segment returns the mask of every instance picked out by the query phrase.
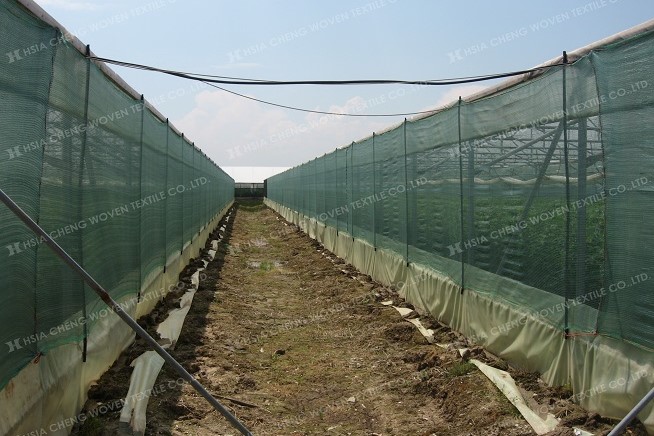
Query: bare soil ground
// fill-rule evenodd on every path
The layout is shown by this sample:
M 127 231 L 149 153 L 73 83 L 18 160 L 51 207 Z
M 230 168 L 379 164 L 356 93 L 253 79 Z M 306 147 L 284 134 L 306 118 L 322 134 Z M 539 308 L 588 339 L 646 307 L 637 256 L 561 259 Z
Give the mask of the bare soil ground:
M 461 358 L 455 348 L 445 350 L 428 344 L 413 325 L 401 319 L 396 310 L 379 304 L 391 298 L 397 304 L 406 306 L 392 289 L 386 288 L 346 264 L 260 203 L 246 202 L 238 204 L 215 260 L 209 264 L 173 355 L 256 435 L 462 435 L 514 436 L 535 434 L 514 407 L 475 366 Z M 148 404 L 146 435 L 217 435 L 238 434 L 226 420 L 169 368 L 164 366 Z M 613 422 L 589 413 L 568 401 L 571 393 L 563 388 L 547 388 L 538 379 L 538 375 L 521 372 L 479 348 L 473 348 L 471 356 L 509 370 L 535 406 L 563 418 L 561 426 L 550 435 L 572 435 L 571 425 L 583 427 L 597 434 L 606 434 Z M 131 361 L 147 349 L 138 339 L 90 391 L 87 412 L 126 397 L 129 383 Z M 85 435 L 117 434 L 119 409 L 86 420 L 84 425 L 74 429 L 74 434 Z M 171 294 L 152 313 L 138 321 L 153 334 L 183 291 Z M 467 340 L 437 321 L 423 318 L 426 326 L 437 330 L 437 342 L 465 344 Z M 181 283 L 188 283 L 192 268 L 181 274 Z M 637 426 L 629 434 L 645 434 Z

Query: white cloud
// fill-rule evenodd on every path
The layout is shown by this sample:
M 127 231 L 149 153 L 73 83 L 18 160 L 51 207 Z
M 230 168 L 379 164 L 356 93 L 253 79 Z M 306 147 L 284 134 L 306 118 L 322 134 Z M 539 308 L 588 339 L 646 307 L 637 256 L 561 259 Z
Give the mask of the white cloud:
M 452 88 L 447 91 L 434 103 L 417 110 L 420 113 L 412 116 L 411 119 L 419 119 L 431 115 L 435 111 L 440 110 L 444 108 L 453 106 L 458 100 L 460 95 L 464 99 L 487 88 L 484 86 L 472 84 L 473 85 L 465 85 Z
M 369 135 L 373 132 L 389 124 L 388 120 L 364 118 L 342 117 L 309 113 L 298 116 L 284 109 L 271 107 L 220 91 L 203 91 L 196 96 L 194 109 L 173 123 L 191 138 L 215 161 L 220 165 L 231 166 L 289 166 L 303 162 Z M 341 113 L 363 113 L 369 110 L 361 97 L 353 97 L 341 105 L 332 105 L 326 111 Z
M 486 86 L 472 84 L 470 85 L 464 85 L 455 87 L 449 90 L 442 95 L 436 103 L 425 110 L 432 109 L 438 109 L 445 106 L 450 106 L 456 102 L 460 96 L 463 98 L 470 96 L 487 88 Z
M 194 109 L 173 123 L 190 138 L 221 166 L 292 166 L 309 160 L 340 147 L 369 136 L 374 132 L 379 132 L 399 123 L 404 117 L 386 118 L 350 117 L 312 113 L 299 114 L 285 109 L 268 106 L 221 91 L 206 90 L 196 95 Z M 328 112 L 358 114 L 393 112 L 399 95 L 396 88 L 367 100 L 360 96 L 353 97 L 342 103 L 325 108 L 311 108 Z M 434 104 L 422 110 L 434 109 L 453 102 L 461 95 L 465 97 L 485 88 L 478 85 L 464 85 L 449 90 Z

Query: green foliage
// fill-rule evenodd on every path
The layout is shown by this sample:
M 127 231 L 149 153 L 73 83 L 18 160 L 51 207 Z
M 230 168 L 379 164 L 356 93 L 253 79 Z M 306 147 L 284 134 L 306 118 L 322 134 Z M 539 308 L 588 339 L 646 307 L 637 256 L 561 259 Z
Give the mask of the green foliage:
M 448 375 L 451 377 L 458 377 L 463 376 L 471 372 L 477 368 L 473 363 L 467 362 L 458 362 L 448 369 Z

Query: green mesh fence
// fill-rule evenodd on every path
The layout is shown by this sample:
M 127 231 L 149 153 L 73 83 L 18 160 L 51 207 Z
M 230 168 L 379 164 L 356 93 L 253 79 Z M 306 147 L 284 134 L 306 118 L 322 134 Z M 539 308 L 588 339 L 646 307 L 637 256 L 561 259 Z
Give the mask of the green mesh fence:
M 0 7 L 0 27 L 3 31 L 0 47 L 0 187 L 12 198 L 117 299 L 130 296 L 137 301 L 143 288 L 180 254 L 186 244 L 234 198 L 234 181 L 201 152 L 156 115 L 139 99 L 135 99 L 115 83 L 83 55 L 55 29 L 45 24 L 15 2 L 1 2 Z M 84 340 L 107 307 L 7 209 L 0 206 L 0 244 L 5 252 L 0 258 L 0 389 L 34 357 L 61 344 Z
M 654 81 L 654 33 L 648 31 L 593 50 L 565 66 L 556 66 L 535 77 L 470 102 L 461 101 L 428 117 L 406 122 L 382 134 L 377 134 L 268 179 L 268 198 L 379 248 L 393 251 L 406 260 L 431 267 L 464 288 L 499 299 L 570 334 L 612 336 L 648 349 L 654 349 L 654 296 L 652 292 L 654 228 L 647 222 L 654 209 L 654 177 L 650 163 L 654 161 Z

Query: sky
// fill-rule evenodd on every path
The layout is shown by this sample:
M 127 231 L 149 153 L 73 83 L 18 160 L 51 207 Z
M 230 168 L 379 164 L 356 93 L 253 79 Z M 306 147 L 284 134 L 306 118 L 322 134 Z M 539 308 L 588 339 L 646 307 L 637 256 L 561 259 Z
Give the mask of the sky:
M 550 0 L 546 1 L 400 0 L 228 0 L 35 0 L 45 10 L 90 48 L 98 56 L 182 71 L 225 76 L 275 80 L 321 80 L 376 79 L 430 80 L 506 72 L 527 68 L 654 18 L 654 2 L 650 0 Z M 279 108 L 252 101 L 200 83 L 157 73 L 111 66 L 121 77 L 170 119 L 172 123 L 221 167 L 251 166 L 292 167 L 402 122 L 405 117 L 346 117 L 322 115 Z M 443 106 L 498 82 L 487 82 L 449 87 L 424 87 L 405 85 L 291 86 L 263 87 L 228 85 L 227 89 L 266 101 L 313 110 L 358 114 L 390 114 L 422 111 Z

